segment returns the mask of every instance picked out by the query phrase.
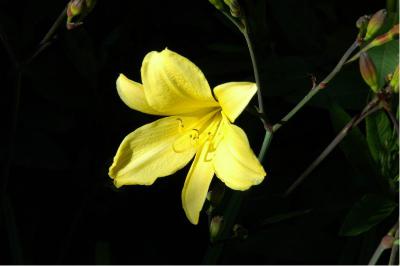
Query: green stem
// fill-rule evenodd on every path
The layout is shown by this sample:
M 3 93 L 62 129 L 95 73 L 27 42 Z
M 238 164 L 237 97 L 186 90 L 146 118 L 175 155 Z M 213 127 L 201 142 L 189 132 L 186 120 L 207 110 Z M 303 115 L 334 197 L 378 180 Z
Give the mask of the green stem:
M 302 182 L 332 151 L 343 139 L 348 134 L 350 130 L 357 126 L 362 120 L 373 113 L 382 108 L 379 104 L 379 98 L 375 98 L 370 102 L 368 103 L 361 113 L 355 116 L 351 119 L 334 139 L 323 151 L 296 180 L 287 190 L 284 194 L 284 198 L 290 195 L 296 187 L 298 187 Z
M 14 68 L 15 69 L 17 70 L 19 67 L 19 63 L 14 52 L 9 43 L 6 36 L 1 27 L 0 28 L 0 40 L 4 47 L 7 53 Z
M 68 5 L 67 5 L 60 14 L 47 33 L 39 44 L 40 46 L 50 41 L 51 37 L 52 38 L 56 31 L 63 22 L 64 24 L 65 17 L 66 19 Z
M 262 145 L 258 157 L 259 161 L 262 163 L 269 145 L 270 145 L 273 133 L 272 128 L 268 123 L 265 117 L 265 113 L 262 95 L 262 84 L 260 80 L 260 76 L 257 58 L 254 50 L 254 46 L 251 40 L 249 27 L 247 19 L 243 19 L 239 22 L 223 11 L 222 13 L 229 19 L 231 20 L 233 24 L 237 26 L 244 36 L 247 44 L 250 55 L 253 68 L 254 76 L 257 87 L 258 108 L 258 112 L 265 129 L 265 133 Z M 233 225 L 236 220 L 246 192 L 234 191 L 229 200 L 223 214 L 223 223 L 220 231 L 216 238 L 216 241 L 210 245 L 203 259 L 203 264 L 216 264 L 219 257 L 223 249 L 225 240 L 229 239 L 232 232 Z
M 321 90 L 325 88 L 327 85 L 332 79 L 334 77 L 338 74 L 347 60 L 353 52 L 358 46 L 359 45 L 357 41 L 355 41 L 345 53 L 332 71 L 326 76 L 324 80 L 320 82 L 317 86 L 314 86 L 304 98 L 286 115 L 277 123 L 273 126 L 273 132 L 276 132 L 280 127 L 291 119 L 305 104 L 309 102 L 309 100 Z
M 386 3 L 386 8 L 388 12 L 395 13 L 397 9 L 396 8 L 397 2 L 399 1 L 391 0 L 387 0 Z
M 37 56 L 51 44 L 51 40 L 59 27 L 65 22 L 65 19 L 67 15 L 67 7 L 69 6 L 66 6 L 55 21 L 49 30 L 43 38 L 39 44 L 39 46 L 32 56 L 25 62 L 25 66 L 31 63 Z
M 244 30 L 242 30 L 243 35 L 245 38 L 248 48 L 252 64 L 254 76 L 257 87 L 258 112 L 261 115 L 260 118 L 266 131 L 271 131 L 272 133 L 272 126 L 270 126 L 266 118 L 265 110 L 263 100 L 262 92 L 264 89 L 263 84 L 260 79 L 259 65 L 258 62 L 257 57 L 255 53 L 254 45 L 251 39 L 251 33 L 248 21 L 245 19 L 244 21 L 243 19 L 244 26 Z
M 233 226 L 239 213 L 239 211 L 243 201 L 243 199 L 247 192 L 234 191 L 229 200 L 223 214 L 223 222 L 222 227 L 216 239 L 215 243 L 211 243 L 208 248 L 204 257 L 202 264 L 210 265 L 211 264 L 216 264 L 219 257 L 223 249 L 225 242 L 231 235 Z M 267 150 L 271 142 L 273 136 L 271 131 L 266 130 L 265 133 L 262 146 L 258 155 L 258 159 L 262 162 L 265 156 Z
M 376 265 L 384 250 L 388 249 L 387 243 L 384 243 L 384 238 L 388 236 L 392 236 L 395 235 L 395 239 L 394 237 L 395 240 L 397 235 L 398 238 L 398 230 L 399 222 L 396 222 L 396 223 L 389 231 L 381 240 L 379 244 L 375 250 L 373 254 L 368 263 L 368 265 Z M 389 265 L 394 265 L 392 258 L 396 256 L 394 256 L 392 257 L 392 253 L 394 249 L 397 254 L 397 248 L 394 246 L 398 246 L 393 244 L 391 248 L 392 251 L 391 254 L 389 261 Z
M 255 55 L 253 43 L 251 41 L 248 30 L 248 28 L 246 25 L 246 29 L 243 34 L 245 38 L 248 48 L 250 56 L 252 63 L 255 81 L 257 85 L 257 89 L 258 109 L 259 113 L 263 114 L 265 113 L 262 95 L 262 86 L 260 80 L 259 72 L 258 68 L 257 59 Z
M 399 123 L 396 118 L 394 114 L 393 114 L 391 110 L 385 109 L 385 110 L 389 117 L 392 122 L 394 128 L 396 132 L 397 136 L 399 136 Z
M 398 255 L 399 245 L 397 244 L 393 244 L 391 250 L 390 258 L 389 259 L 389 264 L 387 265 L 396 265 L 396 259 Z M 394 241 L 395 241 L 399 239 L 399 231 L 398 224 L 397 222 L 396 234 L 395 232 Z

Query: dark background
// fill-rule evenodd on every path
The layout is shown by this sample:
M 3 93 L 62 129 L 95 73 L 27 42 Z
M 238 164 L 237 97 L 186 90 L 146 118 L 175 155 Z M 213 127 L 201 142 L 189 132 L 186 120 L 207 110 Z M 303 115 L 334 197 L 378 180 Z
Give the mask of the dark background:
M 8 178 L 8 185 L 2 193 L 3 201 L 0 225 L 0 263 L 53 264 L 169 264 L 200 264 L 209 242 L 207 218 L 203 211 L 198 226 L 191 225 L 183 214 L 180 195 L 188 167 L 169 177 L 160 179 L 150 187 L 130 186 L 116 190 L 106 172 L 123 137 L 138 127 L 158 118 L 131 110 L 123 104 L 116 93 L 115 82 L 120 72 L 139 82 L 142 58 L 150 51 L 168 48 L 187 57 L 202 69 L 212 87 L 223 82 L 253 80 L 251 63 L 245 41 L 239 32 L 207 1 L 100 1 L 78 29 L 67 31 L 63 26 L 57 31 L 56 40 L 24 68 L 21 80 L 21 91 L 16 133 L 12 131 L 17 76 L 4 45 L 0 46 L 1 81 L 1 123 L 0 156 L 3 169 L 11 165 L 9 174 L 3 172 L 2 188 Z M 357 63 L 345 67 L 326 91 L 322 92 L 275 136 L 264 163 L 268 176 L 260 186 L 253 188 L 247 198 L 239 220 L 249 231 L 248 240 L 228 242 L 219 262 L 230 264 L 366 264 L 382 234 L 387 231 L 388 224 L 383 224 L 369 232 L 356 237 L 339 236 L 339 229 L 348 210 L 362 195 L 375 189 L 373 180 L 368 179 L 350 165 L 340 149 L 336 149 L 290 197 L 282 198 L 282 193 L 335 136 L 327 109 L 330 102 L 334 101 L 351 113 L 357 112 L 366 102 L 368 87 L 359 76 Z M 321 81 L 352 43 L 358 33 L 355 23 L 359 17 L 385 7 L 385 1 L 271 0 L 248 3 L 255 25 L 257 52 L 262 63 L 262 79 L 267 85 L 264 94 L 266 111 L 271 121 L 276 122 L 311 88 L 311 73 Z M 39 43 L 65 5 L 67 1 L 26 1 L 0 0 L 0 31 L 21 63 L 37 49 Z M 237 122 L 248 134 L 253 149 L 257 153 L 262 141 L 263 129 L 258 119 L 245 111 Z M 275 224 L 268 218 L 297 211 L 305 213 Z

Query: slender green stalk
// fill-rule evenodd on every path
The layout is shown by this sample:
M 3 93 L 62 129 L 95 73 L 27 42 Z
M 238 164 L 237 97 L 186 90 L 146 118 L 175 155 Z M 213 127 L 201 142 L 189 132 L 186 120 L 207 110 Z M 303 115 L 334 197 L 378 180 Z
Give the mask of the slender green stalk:
M 391 252 L 388 265 L 395 265 L 396 258 L 398 257 L 399 244 L 393 244 L 391 250 Z M 395 241 L 399 239 L 399 231 L 398 224 L 397 222 L 396 234 L 395 232 L 394 241 Z
M 265 112 L 262 95 L 263 86 L 261 82 L 260 83 L 260 78 L 257 59 L 254 51 L 254 47 L 252 42 L 250 38 L 248 26 L 246 26 L 246 30 L 243 32 L 248 48 L 252 63 L 255 81 L 257 85 L 257 90 L 258 108 L 258 112 L 261 114 L 265 114 Z M 264 118 L 261 118 L 262 121 L 266 130 L 268 130 L 268 127 Z
M 391 240 L 394 241 L 397 237 L 398 239 L 399 227 L 399 222 L 396 222 L 396 223 L 389 231 L 381 240 L 379 244 L 375 250 L 368 263 L 368 265 L 376 265 L 384 250 L 389 249 L 387 248 L 392 248 L 391 253 L 391 255 L 389 261 L 389 265 L 394 265 L 394 260 L 397 254 L 398 246 L 392 243 L 388 242 L 387 237 L 391 237 L 396 236 Z
M 65 17 L 66 19 L 68 5 L 67 5 L 60 14 L 49 30 L 39 44 L 39 46 L 40 46 L 50 41 L 53 37 L 55 33 L 61 24 L 65 23 Z
M 389 110 L 385 109 L 385 110 L 389 117 L 392 122 L 394 128 L 396 132 L 397 136 L 399 136 L 399 123 L 396 118 L 394 114 Z
M 399 1 L 393 0 L 386 0 L 386 8 L 388 12 L 394 12 L 392 13 L 396 12 L 396 3 Z
M 267 150 L 271 142 L 272 136 L 273 135 L 272 128 L 267 122 L 265 112 L 262 95 L 263 86 L 260 80 L 260 76 L 257 58 L 251 37 L 249 25 L 244 14 L 240 22 L 233 18 L 227 12 L 221 11 L 242 33 L 246 41 L 248 48 L 252 64 L 254 74 L 255 82 L 257 86 L 258 112 L 260 119 L 264 125 L 265 133 L 262 145 L 258 157 L 259 161 L 262 162 L 265 156 Z M 215 243 L 210 245 L 203 259 L 203 264 L 216 264 L 224 245 L 225 240 L 229 239 L 235 221 L 237 217 L 246 192 L 234 191 L 229 200 L 223 214 L 223 222 L 222 227 L 216 239 Z
M 14 68 L 14 69 L 18 69 L 19 67 L 19 63 L 14 52 L 11 47 L 6 37 L 6 36 L 1 27 L 0 28 L 0 40 L 4 47 L 7 53 Z
M 51 40 L 59 27 L 64 23 L 67 15 L 67 6 L 66 6 L 57 18 L 49 30 L 43 38 L 39 44 L 39 45 L 37 49 L 33 54 L 25 63 L 25 65 L 27 65 L 31 63 L 37 56 L 51 44 Z
M 349 132 L 349 131 L 355 127 L 366 117 L 371 114 L 382 108 L 379 104 L 379 98 L 375 98 L 370 102 L 368 103 L 361 113 L 355 116 L 351 119 L 334 139 L 323 151 L 296 180 L 287 190 L 284 194 L 284 198 L 290 195 L 296 187 L 298 187 L 311 172 L 328 156 L 331 152 L 343 139 Z
M 208 265 L 212 264 L 216 264 L 219 257 L 224 247 L 225 241 L 229 239 L 232 232 L 232 229 L 237 217 L 245 195 L 248 192 L 234 191 L 230 198 L 226 207 L 223 214 L 223 222 L 221 230 L 218 235 L 215 242 L 209 246 L 203 259 L 202 264 L 206 264 Z M 262 162 L 265 156 L 267 150 L 271 142 L 273 136 L 271 131 L 266 130 L 265 133 L 263 143 L 258 156 L 259 161 Z
M 263 85 L 260 81 L 260 75 L 258 67 L 257 56 L 256 58 L 253 42 L 251 41 L 249 25 L 246 19 L 242 19 L 241 22 L 238 21 L 225 11 L 221 11 L 240 31 L 243 35 L 246 41 L 248 48 L 253 68 L 253 72 L 256 85 L 257 83 L 257 89 L 258 111 L 260 119 L 266 131 L 267 130 L 272 131 L 272 127 L 268 125 L 266 118 L 265 111 L 262 94 L 263 89 Z
M 277 123 L 273 126 L 273 132 L 276 132 L 281 126 L 287 122 L 307 103 L 311 100 L 313 96 L 317 94 L 320 90 L 324 89 L 327 85 L 332 79 L 334 77 L 338 74 L 347 60 L 353 52 L 358 46 L 359 45 L 357 41 L 356 40 L 344 54 L 333 70 L 326 76 L 324 80 L 320 82 L 317 86 L 314 86 L 304 98 L 286 115 Z
M 368 264 L 369 265 L 376 265 L 384 250 L 388 249 L 385 247 L 380 243 L 374 252 Z

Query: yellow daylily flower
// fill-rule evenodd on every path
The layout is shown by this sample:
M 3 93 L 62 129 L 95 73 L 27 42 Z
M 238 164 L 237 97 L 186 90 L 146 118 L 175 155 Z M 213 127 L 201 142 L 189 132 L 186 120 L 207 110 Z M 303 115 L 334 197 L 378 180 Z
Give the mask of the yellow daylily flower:
M 140 127 L 125 137 L 118 149 L 112 165 L 109 170 L 110 177 L 114 179 L 114 184 L 118 187 L 125 185 L 152 185 L 157 178 L 170 175 L 182 168 L 194 157 L 191 167 L 185 181 L 182 193 L 182 200 L 183 208 L 189 221 L 194 224 L 198 224 L 199 214 L 205 201 L 210 184 L 214 174 L 230 188 L 236 190 L 246 190 L 253 185 L 260 184 L 266 175 L 265 171 L 250 147 L 246 134 L 242 129 L 232 124 L 253 97 L 257 89 L 254 83 L 246 82 L 231 82 L 220 85 L 214 88 L 214 98 L 208 83 L 200 69 L 186 58 L 170 50 L 166 49 L 161 52 L 152 51 L 146 55 L 143 61 L 141 71 L 142 84 L 133 81 L 120 74 L 116 82 L 118 94 L 125 104 L 135 110 L 148 114 L 168 116 Z

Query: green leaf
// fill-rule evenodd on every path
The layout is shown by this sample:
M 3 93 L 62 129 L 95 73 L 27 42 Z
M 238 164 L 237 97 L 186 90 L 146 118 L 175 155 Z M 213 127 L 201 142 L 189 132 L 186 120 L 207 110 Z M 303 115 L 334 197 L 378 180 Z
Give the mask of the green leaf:
M 391 214 L 398 204 L 386 198 L 379 195 L 372 194 L 368 194 L 355 204 L 346 217 L 340 231 L 340 235 L 345 236 L 355 236 L 365 232 L 369 230 L 381 222 Z
M 398 171 L 399 167 L 398 162 L 398 139 L 397 134 L 394 129 L 391 122 L 386 113 L 383 110 L 366 118 L 366 125 L 367 141 L 372 155 L 376 163 L 379 167 L 380 173 L 386 179 L 393 180 L 392 185 L 395 185 L 396 176 L 398 176 Z
M 393 40 L 383 45 L 375 47 L 368 50 L 368 54 L 374 63 L 377 72 L 378 82 L 380 88 L 384 86 L 385 81 L 385 77 L 393 72 L 398 64 L 399 50 L 399 40 Z
M 366 132 L 368 145 L 372 156 L 376 162 L 378 162 L 380 153 L 388 148 L 389 142 L 393 135 L 393 131 L 391 127 L 391 123 L 384 111 L 381 111 L 371 115 L 366 118 Z
M 367 142 L 364 135 L 363 135 L 358 127 L 356 127 L 349 131 L 347 135 L 342 141 L 339 146 L 343 152 L 346 157 L 348 161 L 357 171 L 370 180 L 374 180 L 376 177 L 377 170 L 372 157 L 369 150 Z M 330 114 L 332 123 L 335 131 L 339 133 L 343 128 L 352 118 L 347 114 L 345 110 L 335 103 L 330 105 Z

